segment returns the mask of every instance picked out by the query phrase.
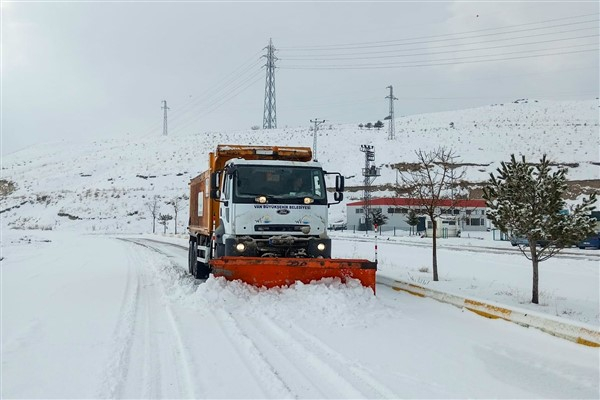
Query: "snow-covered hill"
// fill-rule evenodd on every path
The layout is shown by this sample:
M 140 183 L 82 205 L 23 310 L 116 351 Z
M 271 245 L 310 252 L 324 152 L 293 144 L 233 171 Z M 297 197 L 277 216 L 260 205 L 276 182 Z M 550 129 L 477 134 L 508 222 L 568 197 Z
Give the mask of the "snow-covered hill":
M 185 136 L 163 137 L 141 137 L 129 136 L 100 141 L 60 142 L 42 144 L 2 157 L 2 191 L 10 193 L 2 197 L 2 226 L 13 228 L 72 229 L 88 231 L 115 231 L 146 232 L 151 229 L 151 220 L 145 204 L 156 194 L 162 201 L 161 213 L 173 214 L 173 208 L 165 203 L 174 197 L 186 195 L 188 181 L 207 167 L 207 153 L 220 144 L 246 144 L 312 146 L 314 136 L 307 127 L 297 128 L 283 128 L 267 131 L 210 132 Z M 396 171 L 391 165 L 415 161 L 414 150 L 447 146 L 455 150 L 467 167 L 467 179 L 472 182 L 481 182 L 513 153 L 525 155 L 528 160 L 535 161 L 545 152 L 557 163 L 569 166 L 569 180 L 600 180 L 598 99 L 586 101 L 560 102 L 524 100 L 466 110 L 400 117 L 396 121 L 396 139 L 388 140 L 387 126 L 379 131 L 358 128 L 358 123 L 350 125 L 323 125 L 318 137 L 317 157 L 327 170 L 338 171 L 349 177 L 347 186 L 361 186 L 361 169 L 364 164 L 360 146 L 364 144 L 374 145 L 377 163 L 383 174 L 374 182 L 379 185 L 396 182 Z M 178 217 L 178 232 L 183 231 L 187 223 L 187 201 Z M 331 207 L 334 219 L 344 213 L 344 206 Z M 349 192 L 346 197 L 350 200 L 358 198 L 360 194 Z

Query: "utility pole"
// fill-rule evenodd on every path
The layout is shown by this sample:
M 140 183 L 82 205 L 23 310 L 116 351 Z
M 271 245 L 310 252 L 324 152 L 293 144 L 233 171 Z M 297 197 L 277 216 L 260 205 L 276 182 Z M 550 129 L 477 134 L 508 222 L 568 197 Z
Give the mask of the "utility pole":
M 167 110 L 171 108 L 167 107 L 167 101 L 165 100 L 163 100 L 161 109 L 165 110 L 164 111 L 163 130 L 163 136 L 167 136 L 168 132 L 167 125 Z
M 370 214 L 371 214 L 370 204 L 371 194 L 371 185 L 376 178 L 380 175 L 380 168 L 378 168 L 374 165 L 375 155 L 374 146 L 370 145 L 361 145 L 361 152 L 365 153 L 365 166 L 363 169 L 364 182 L 363 203 L 363 210 L 365 221 L 365 231 L 367 231 L 371 224 L 370 220 L 371 220 Z
M 393 88 L 390 84 L 390 86 L 386 87 L 390 89 L 390 94 L 385 98 L 390 99 L 389 112 L 389 114 L 387 118 L 385 118 L 390 120 L 389 125 L 389 130 L 388 139 L 391 140 L 395 139 L 395 124 L 394 109 L 394 105 L 393 101 L 398 99 L 393 95 Z
M 317 162 L 317 134 L 318 128 L 321 124 L 325 122 L 327 120 L 319 120 L 315 118 L 314 120 L 310 120 L 311 123 L 314 123 L 313 138 L 313 160 Z
M 266 48 L 268 54 L 261 57 L 266 57 L 266 65 L 265 63 L 266 70 L 265 93 L 264 101 L 263 124 L 263 129 L 270 129 L 277 128 L 276 109 L 275 84 L 275 63 L 278 59 L 274 54 L 276 50 L 272 43 L 272 39 L 270 39 L 269 44 Z

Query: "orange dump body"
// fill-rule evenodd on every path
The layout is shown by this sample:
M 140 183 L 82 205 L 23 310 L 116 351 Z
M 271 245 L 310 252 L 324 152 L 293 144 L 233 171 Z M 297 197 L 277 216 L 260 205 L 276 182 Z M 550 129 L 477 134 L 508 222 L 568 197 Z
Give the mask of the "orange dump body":
M 229 280 L 239 280 L 257 287 L 264 286 L 268 288 L 290 285 L 298 281 L 306 284 L 324 278 L 340 278 L 344 283 L 349 278 L 358 279 L 363 286 L 371 288 L 375 294 L 376 268 L 376 263 L 368 260 L 360 259 L 331 259 L 309 258 L 276 258 L 254 257 L 235 257 L 228 256 L 217 259 L 210 260 L 213 275 L 224 277 Z

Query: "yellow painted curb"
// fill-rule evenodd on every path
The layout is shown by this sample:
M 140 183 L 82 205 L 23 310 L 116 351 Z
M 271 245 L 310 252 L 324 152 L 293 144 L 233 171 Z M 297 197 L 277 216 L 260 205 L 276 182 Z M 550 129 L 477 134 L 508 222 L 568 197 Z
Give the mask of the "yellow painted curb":
M 484 301 L 471 299 L 427 288 L 410 283 L 383 277 L 377 277 L 377 283 L 383 284 L 397 291 L 403 291 L 419 297 L 425 297 L 466 309 L 484 317 L 494 319 L 501 319 L 527 327 L 532 327 L 561 338 L 583 345 L 593 347 L 600 347 L 600 332 L 591 326 L 574 322 L 547 317 L 541 314 L 525 310 L 512 309 L 484 302 Z

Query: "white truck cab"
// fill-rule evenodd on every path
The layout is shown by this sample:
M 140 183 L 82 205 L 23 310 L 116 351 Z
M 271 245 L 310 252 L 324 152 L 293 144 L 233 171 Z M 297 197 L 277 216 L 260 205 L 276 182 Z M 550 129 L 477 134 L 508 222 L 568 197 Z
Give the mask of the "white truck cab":
M 318 257 L 331 258 L 331 241 L 327 235 L 328 202 L 324 171 L 319 163 L 315 161 L 308 162 L 276 160 L 251 160 L 236 158 L 227 161 L 223 170 L 212 181 L 221 189 L 212 194 L 219 199 L 219 223 L 215 232 L 216 256 Z M 338 204 L 342 200 L 343 177 L 337 174 L 335 199 Z

